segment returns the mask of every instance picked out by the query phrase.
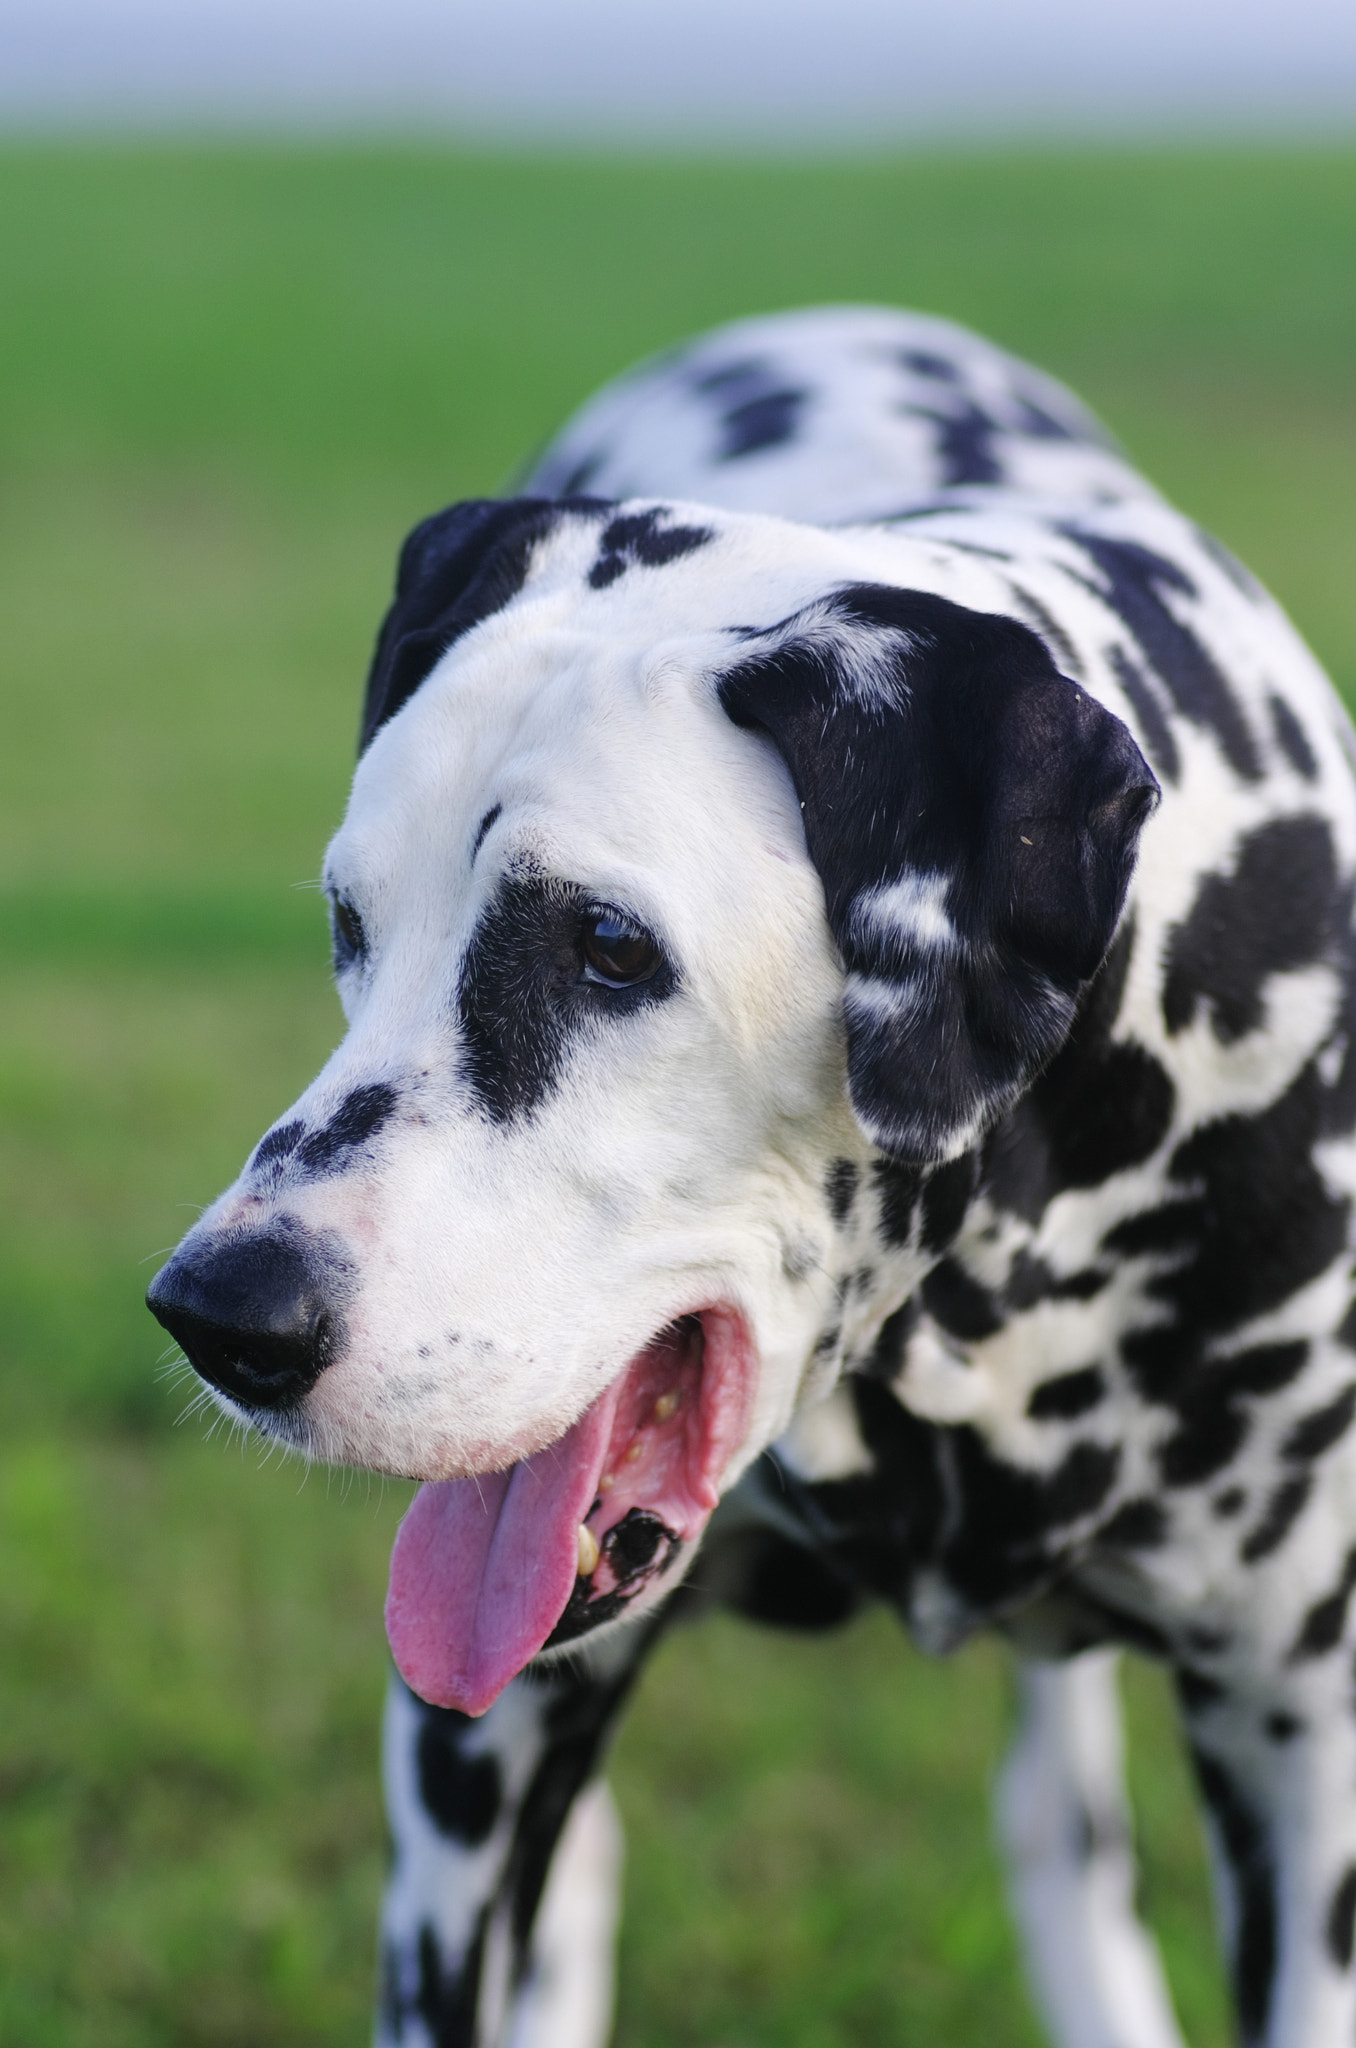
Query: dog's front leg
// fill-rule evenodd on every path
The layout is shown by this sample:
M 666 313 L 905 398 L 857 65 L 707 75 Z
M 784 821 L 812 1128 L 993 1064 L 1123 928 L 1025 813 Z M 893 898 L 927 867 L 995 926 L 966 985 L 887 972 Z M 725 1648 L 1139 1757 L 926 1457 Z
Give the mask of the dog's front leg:
M 609 2033 L 613 1994 L 613 1949 L 621 1863 L 621 1832 L 605 1786 L 596 1775 L 607 1736 L 655 1630 L 639 1627 L 615 1633 L 565 1662 L 519 1676 L 481 1719 L 427 1706 L 393 1678 L 385 1721 L 385 1782 L 394 1853 L 383 1910 L 377 2048 L 601 2048 Z
M 1130 1816 L 1123 1784 L 1121 1722 L 1114 1651 L 1094 1650 L 1058 1663 L 1023 1661 L 1020 1668 L 1021 1714 L 1018 1730 L 997 1787 L 997 1826 L 1008 1864 L 1009 1890 L 1037 2002 L 1058 2048 L 1182 2048 L 1155 1942 L 1135 1911 L 1136 1877 Z
M 1323 2048 L 1356 2040 L 1356 1733 L 1350 1694 L 1350 1643 L 1341 1641 L 1340 1598 L 1328 1597 L 1307 1611 L 1286 1667 L 1235 1685 L 1209 1679 L 1197 1670 L 1179 1674 L 1184 1716 L 1205 1803 L 1224 1940 L 1234 1982 L 1240 2040 L 1251 2048 Z M 1308 1640 L 1322 1632 L 1320 1647 Z

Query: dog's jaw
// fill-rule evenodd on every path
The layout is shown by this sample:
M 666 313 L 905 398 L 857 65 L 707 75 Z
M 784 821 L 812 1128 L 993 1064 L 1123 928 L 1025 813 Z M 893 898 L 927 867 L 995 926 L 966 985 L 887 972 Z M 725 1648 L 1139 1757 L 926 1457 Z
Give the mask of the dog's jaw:
M 414 1691 L 434 1704 L 479 1715 L 534 1655 L 652 1603 L 693 1550 L 743 1444 L 756 1391 L 757 1357 L 744 1319 L 727 1307 L 712 1307 L 663 1329 L 561 1439 L 504 1470 L 423 1486 L 401 1527 L 392 1560 L 386 1623 L 397 1665 Z

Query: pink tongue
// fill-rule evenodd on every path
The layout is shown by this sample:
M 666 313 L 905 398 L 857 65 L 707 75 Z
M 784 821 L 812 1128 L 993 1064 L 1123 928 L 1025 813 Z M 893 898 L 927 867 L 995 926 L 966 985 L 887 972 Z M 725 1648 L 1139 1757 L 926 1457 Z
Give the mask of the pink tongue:
M 580 1525 L 587 1523 L 596 1549 L 584 1586 L 587 1600 L 617 1592 L 628 1602 L 667 1567 L 674 1545 L 694 1542 L 718 1501 L 717 1481 L 744 1434 L 756 1364 L 742 1325 L 730 1310 L 709 1309 L 662 1331 L 561 1439 L 506 1471 L 422 1486 L 395 1538 L 386 1614 L 388 1634 L 398 1667 L 414 1692 L 432 1703 L 479 1715 L 547 1642 L 575 1591 L 580 1562 Z
M 504 1472 L 422 1485 L 398 1530 L 392 1558 L 385 1624 L 397 1666 L 414 1692 L 431 1703 L 479 1715 L 544 1644 L 559 1620 L 575 1584 L 579 1528 L 595 1500 L 621 1385 L 602 1395 L 563 1438 Z

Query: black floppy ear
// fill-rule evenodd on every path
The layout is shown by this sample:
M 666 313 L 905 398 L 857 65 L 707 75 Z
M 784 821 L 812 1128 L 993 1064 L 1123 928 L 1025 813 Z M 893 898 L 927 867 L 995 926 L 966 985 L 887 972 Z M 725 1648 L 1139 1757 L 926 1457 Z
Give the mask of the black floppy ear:
M 1057 1050 L 1069 1031 L 1081 985 L 1097 971 L 1113 936 L 1132 871 L 1139 829 L 1159 798 L 1158 785 L 1125 726 L 1056 669 L 1042 640 L 1015 620 L 967 610 L 932 594 L 854 585 L 774 628 L 718 685 L 721 702 L 735 723 L 767 732 L 787 761 L 803 811 L 808 849 L 824 884 L 829 920 L 843 960 L 850 1095 L 857 1118 L 873 1142 L 895 1158 L 934 1163 L 966 1149 L 1008 1107 Z
M 604 500 L 518 498 L 464 501 L 426 519 L 411 532 L 401 549 L 394 600 L 382 623 L 367 682 L 359 748 L 362 754 L 379 728 L 402 707 L 458 638 L 509 602 L 523 586 L 534 546 L 554 528 L 564 512 L 606 510 Z

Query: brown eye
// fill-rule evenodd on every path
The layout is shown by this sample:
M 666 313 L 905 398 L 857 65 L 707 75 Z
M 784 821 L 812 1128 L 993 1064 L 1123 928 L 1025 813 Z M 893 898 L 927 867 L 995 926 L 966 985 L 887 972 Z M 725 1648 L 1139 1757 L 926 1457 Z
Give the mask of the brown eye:
M 335 968 L 340 970 L 363 958 L 367 951 L 367 939 L 361 919 L 353 907 L 341 898 L 335 898 L 332 903 Z
M 612 911 L 597 911 L 586 917 L 583 932 L 586 979 L 614 987 L 630 986 L 651 978 L 662 962 L 656 943 L 645 933 Z

